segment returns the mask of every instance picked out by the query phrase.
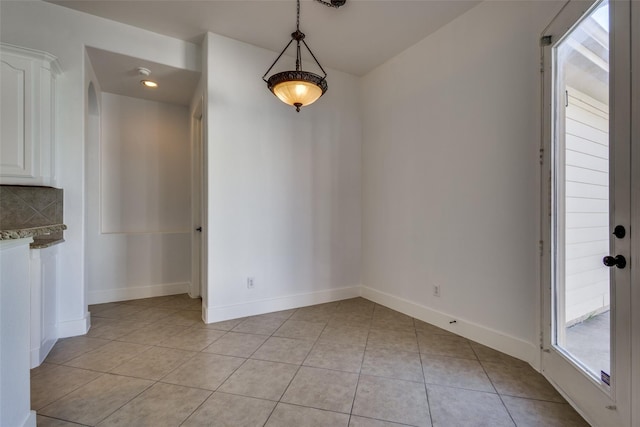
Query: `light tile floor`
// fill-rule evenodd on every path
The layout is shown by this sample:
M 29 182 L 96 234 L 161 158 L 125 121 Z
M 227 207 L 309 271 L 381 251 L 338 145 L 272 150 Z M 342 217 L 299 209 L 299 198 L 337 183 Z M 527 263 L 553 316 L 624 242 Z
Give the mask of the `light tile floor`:
M 542 376 L 522 362 L 444 330 L 360 298 L 205 325 L 201 320 L 200 301 L 181 295 L 90 306 L 93 326 L 88 335 L 60 340 L 42 365 L 31 372 L 32 406 L 38 413 L 38 426 L 247 426 L 322 426 L 335 427 L 422 426 L 462 427 L 477 426 L 583 426 L 587 425 Z

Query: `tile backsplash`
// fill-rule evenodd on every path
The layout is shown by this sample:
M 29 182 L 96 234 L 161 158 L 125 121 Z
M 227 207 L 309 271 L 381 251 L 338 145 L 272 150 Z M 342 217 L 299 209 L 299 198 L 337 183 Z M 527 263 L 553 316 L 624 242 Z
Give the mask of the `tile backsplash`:
M 7 230 L 30 228 L 63 223 L 63 190 L 58 188 L 37 186 L 22 186 L 0 185 L 0 229 Z

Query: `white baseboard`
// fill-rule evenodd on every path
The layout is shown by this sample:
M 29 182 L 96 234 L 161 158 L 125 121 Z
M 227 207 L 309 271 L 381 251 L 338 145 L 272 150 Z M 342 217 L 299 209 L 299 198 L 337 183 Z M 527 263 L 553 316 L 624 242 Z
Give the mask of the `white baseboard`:
M 535 369 L 539 371 L 540 367 L 540 351 L 534 344 L 483 326 L 459 317 L 455 317 L 402 298 L 364 286 L 354 286 L 342 288 L 259 300 L 224 306 L 216 306 L 208 307 L 207 302 L 203 300 L 202 316 L 205 323 L 212 323 L 237 318 L 250 316 L 352 298 L 360 296 L 387 307 L 429 323 L 529 363 Z M 456 323 L 450 324 L 453 319 Z
M 284 310 L 352 298 L 360 296 L 361 290 L 360 286 L 349 287 L 319 291 L 273 298 L 259 300 L 243 303 L 224 306 L 217 306 L 209 307 L 203 300 L 203 319 L 205 323 L 212 323 L 226 320 Z
M 37 367 L 41 364 L 40 355 L 40 347 L 36 347 L 38 348 L 32 348 L 30 352 L 30 369 Z
M 444 329 L 529 363 L 539 371 L 539 349 L 531 343 L 525 341 L 482 326 L 459 317 L 454 317 L 408 300 L 367 287 L 363 286 L 361 295 L 365 298 L 387 307 Z M 456 323 L 451 324 L 454 319 Z
M 22 425 L 22 427 L 36 427 L 37 423 L 37 416 L 35 411 L 33 410 L 32 409 Z
M 83 335 L 87 333 L 90 327 L 90 315 L 88 311 L 83 318 L 69 321 L 59 322 L 57 326 L 58 334 L 58 338 L 63 338 L 76 336 Z
M 194 289 L 190 287 L 188 293 L 188 295 L 192 298 L 197 298 L 201 297 L 201 295 L 199 291 L 199 289 Z
M 44 361 L 51 350 L 56 343 L 58 339 L 51 339 L 42 343 L 40 347 L 31 349 L 31 369 L 32 369 L 38 366 Z
M 124 288 L 120 288 L 97 291 L 89 291 L 87 295 L 89 305 L 137 299 L 162 296 L 188 293 L 190 289 L 190 283 L 168 283 L 152 285 Z
M 201 317 L 204 323 L 213 323 L 213 321 L 209 322 L 207 322 L 208 314 L 208 306 L 206 301 L 203 297 L 202 302 L 202 314 L 201 312 L 202 317 Z
M 598 424 L 594 422 L 592 418 L 558 385 L 552 377 L 548 376 L 546 372 L 540 372 L 545 378 L 553 387 L 567 402 L 588 424 L 590 426 L 597 426 Z

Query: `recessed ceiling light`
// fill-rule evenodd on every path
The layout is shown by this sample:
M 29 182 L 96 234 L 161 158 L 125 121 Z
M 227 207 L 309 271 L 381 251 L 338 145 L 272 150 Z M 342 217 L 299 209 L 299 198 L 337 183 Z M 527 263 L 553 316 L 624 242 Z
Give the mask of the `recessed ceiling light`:
M 154 81 L 146 79 L 142 79 L 140 83 L 144 86 L 148 88 L 156 88 L 158 87 L 158 83 Z M 151 75 L 151 71 L 147 68 L 142 67 L 138 67 L 137 69 L 138 75 L 144 77 L 148 77 Z
M 158 83 L 155 82 L 150 80 L 142 80 L 141 83 L 144 86 L 148 88 L 156 88 L 158 87 Z

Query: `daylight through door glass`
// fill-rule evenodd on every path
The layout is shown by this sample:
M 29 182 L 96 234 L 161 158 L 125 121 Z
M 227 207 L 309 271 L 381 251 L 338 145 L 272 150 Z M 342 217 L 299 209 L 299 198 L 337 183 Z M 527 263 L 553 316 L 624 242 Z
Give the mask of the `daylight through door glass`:
M 554 205 L 554 317 L 555 345 L 587 372 L 607 383 L 610 370 L 610 271 L 602 263 L 603 257 L 609 254 L 609 28 L 609 9 L 607 1 L 602 1 L 555 47 L 555 90 Z

